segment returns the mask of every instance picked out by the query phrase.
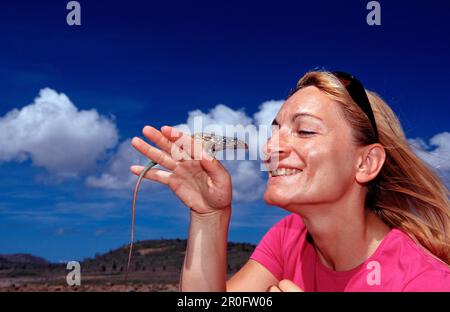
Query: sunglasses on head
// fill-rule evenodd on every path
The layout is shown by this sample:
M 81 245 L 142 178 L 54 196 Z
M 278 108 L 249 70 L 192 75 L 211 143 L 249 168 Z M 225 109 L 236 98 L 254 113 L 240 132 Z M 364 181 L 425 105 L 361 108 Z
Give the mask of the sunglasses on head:
M 371 124 L 374 131 L 375 137 L 375 141 L 378 142 L 378 132 L 373 112 L 368 98 L 364 88 L 362 84 L 357 78 L 350 74 L 340 71 L 335 71 L 331 73 L 345 86 L 347 91 L 352 98 L 355 103 L 361 108 L 368 118 Z

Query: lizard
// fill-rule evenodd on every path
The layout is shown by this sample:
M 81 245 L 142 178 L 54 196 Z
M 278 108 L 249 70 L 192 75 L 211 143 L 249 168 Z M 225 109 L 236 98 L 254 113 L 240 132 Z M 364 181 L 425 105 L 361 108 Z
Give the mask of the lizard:
M 233 150 L 241 148 L 244 149 L 248 149 L 248 145 L 235 137 L 234 138 L 216 135 L 202 132 L 203 133 L 196 133 L 192 135 L 193 139 L 200 142 L 205 150 L 210 156 L 214 157 L 217 151 L 228 149 L 233 149 Z M 125 276 L 125 283 L 127 282 L 129 270 L 131 263 L 131 261 L 134 239 L 135 215 L 137 195 L 142 181 L 147 172 L 157 165 L 157 163 L 153 161 L 149 161 L 144 167 L 143 171 L 139 175 L 136 182 L 134 187 L 131 211 L 131 237 L 129 246 L 129 250 L 128 259 Z

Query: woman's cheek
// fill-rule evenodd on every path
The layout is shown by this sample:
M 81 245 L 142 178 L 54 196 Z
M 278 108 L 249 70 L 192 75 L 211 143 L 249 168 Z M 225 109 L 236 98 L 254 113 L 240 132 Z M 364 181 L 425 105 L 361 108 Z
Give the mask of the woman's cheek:
M 348 185 L 350 170 L 348 155 L 344 155 L 323 149 L 316 149 L 310 153 L 308 160 L 304 178 L 305 188 L 309 189 L 311 195 L 316 195 L 326 200 L 339 197 Z

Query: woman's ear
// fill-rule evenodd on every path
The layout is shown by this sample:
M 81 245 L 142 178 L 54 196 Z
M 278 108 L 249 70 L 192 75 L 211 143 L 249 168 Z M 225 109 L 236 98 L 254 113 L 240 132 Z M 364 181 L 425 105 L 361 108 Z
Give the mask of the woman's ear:
M 358 157 L 357 170 L 355 178 L 360 183 L 366 183 L 372 180 L 377 176 L 383 165 L 385 161 L 386 155 L 385 150 L 381 144 L 376 143 L 364 147 L 361 150 L 360 156 Z

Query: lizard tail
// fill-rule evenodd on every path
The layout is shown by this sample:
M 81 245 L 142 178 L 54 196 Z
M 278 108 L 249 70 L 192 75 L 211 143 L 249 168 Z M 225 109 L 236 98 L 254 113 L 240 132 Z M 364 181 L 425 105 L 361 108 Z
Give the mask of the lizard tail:
M 125 275 L 125 284 L 127 283 L 128 279 L 129 269 L 130 269 L 132 253 L 134 241 L 135 216 L 135 211 L 137 195 L 140 186 L 143 179 L 145 175 L 150 169 L 156 165 L 157 164 L 153 162 L 149 162 L 144 168 L 138 178 L 134 188 L 132 204 L 132 212 L 131 233 L 131 237 L 129 247 L 129 251 L 127 265 Z

